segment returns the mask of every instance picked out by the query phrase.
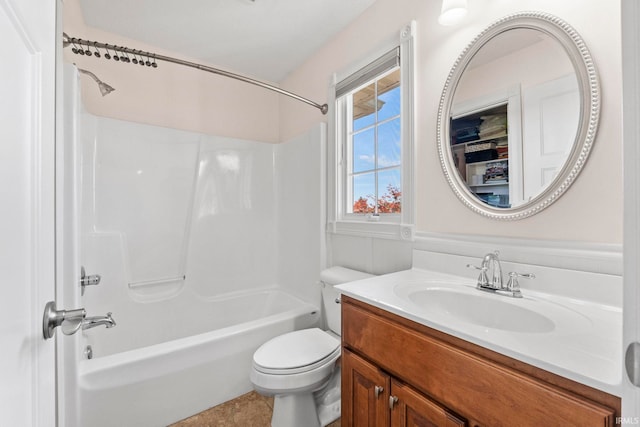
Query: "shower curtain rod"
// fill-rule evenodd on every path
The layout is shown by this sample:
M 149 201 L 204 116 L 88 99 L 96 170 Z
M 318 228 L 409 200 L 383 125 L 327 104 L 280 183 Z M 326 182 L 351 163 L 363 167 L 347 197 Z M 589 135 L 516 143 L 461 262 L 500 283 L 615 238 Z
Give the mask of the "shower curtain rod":
M 319 104 L 301 96 L 255 79 L 212 67 L 163 55 L 143 51 L 99 42 L 70 37 L 65 33 L 63 33 L 63 47 L 73 46 L 72 51 L 75 54 L 100 57 L 102 56 L 98 49 L 104 49 L 107 53 L 103 55 L 107 59 L 113 58 L 115 61 L 128 63 L 130 62 L 155 68 L 157 67 L 156 60 L 160 60 L 194 68 L 241 81 L 261 87 L 292 98 L 305 103 L 319 109 L 323 115 L 327 114 L 328 108 L 327 104 Z M 115 51 L 116 55 L 112 56 L 109 51 Z M 133 60 L 127 55 L 133 55 Z M 96 52 L 91 52 L 93 48 Z

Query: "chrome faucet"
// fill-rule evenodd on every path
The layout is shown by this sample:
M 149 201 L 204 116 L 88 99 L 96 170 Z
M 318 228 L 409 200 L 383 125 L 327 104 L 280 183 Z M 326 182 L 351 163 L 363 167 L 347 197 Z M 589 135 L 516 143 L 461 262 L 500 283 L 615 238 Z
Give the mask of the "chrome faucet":
M 480 290 L 516 298 L 522 298 L 522 293 L 518 281 L 518 277 L 530 278 L 531 279 L 535 278 L 535 274 L 524 274 L 513 272 L 509 272 L 509 280 L 505 286 L 504 284 L 502 269 L 498 251 L 494 251 L 486 254 L 483 258 L 480 268 L 469 263 L 467 267 L 476 269 L 480 271 L 476 288 Z
M 483 286 L 493 289 L 502 289 L 503 277 L 501 264 L 499 258 L 499 253 L 500 252 L 496 251 L 491 253 L 487 253 L 484 257 L 481 266 L 481 271 L 484 272 L 486 277 L 492 279 Z M 489 275 L 485 274 L 488 270 L 492 273 Z
M 88 317 L 83 320 L 81 326 L 83 330 L 90 329 L 99 326 L 103 325 L 107 328 L 111 328 L 116 326 L 116 322 L 112 317 L 112 313 L 110 312 L 104 316 L 100 316 Z

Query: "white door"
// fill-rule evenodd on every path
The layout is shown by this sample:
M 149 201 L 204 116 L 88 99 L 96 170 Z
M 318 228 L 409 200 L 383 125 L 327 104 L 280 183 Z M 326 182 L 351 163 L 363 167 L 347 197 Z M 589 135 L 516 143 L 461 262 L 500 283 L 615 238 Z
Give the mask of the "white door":
M 54 227 L 54 190 L 56 1 L 52 0 L 0 0 L 0 316 L 0 338 L 2 342 L 0 353 L 0 426 L 55 426 L 55 340 L 44 341 L 42 331 L 42 316 L 46 301 L 54 299 L 55 250 Z
M 580 93 L 575 75 L 571 74 L 567 76 L 524 89 L 522 99 L 523 129 L 523 139 L 522 151 L 525 161 L 523 165 L 523 196 L 525 201 L 537 195 L 553 181 L 564 164 L 575 139 L 580 119 Z
M 640 32 L 640 4 L 635 0 L 623 0 L 622 5 L 623 80 L 623 88 L 624 192 L 625 196 L 624 241 L 624 282 L 623 315 L 623 356 L 629 347 L 633 348 L 634 343 L 640 343 L 640 185 Z M 622 419 L 620 424 L 635 425 L 640 424 L 640 387 L 631 383 L 626 371 L 623 375 Z M 637 380 L 640 375 L 640 352 L 637 352 L 630 364 L 635 364 L 635 376 Z

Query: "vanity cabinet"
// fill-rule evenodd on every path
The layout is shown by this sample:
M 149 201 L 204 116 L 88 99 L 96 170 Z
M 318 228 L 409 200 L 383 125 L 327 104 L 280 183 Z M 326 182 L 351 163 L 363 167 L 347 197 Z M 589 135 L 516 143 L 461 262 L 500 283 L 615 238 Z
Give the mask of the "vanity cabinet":
M 347 396 L 348 406 L 342 405 L 342 424 L 346 426 L 361 427 L 373 427 L 440 426 L 452 427 L 461 426 L 467 426 L 466 422 L 409 386 L 397 380 L 364 359 L 345 349 L 343 355 L 342 368 L 343 375 L 342 394 Z
M 343 330 L 342 395 L 342 426 L 467 426 L 473 427 L 532 426 L 614 426 L 615 417 L 620 415 L 620 398 L 556 375 L 361 302 L 345 295 L 342 299 Z

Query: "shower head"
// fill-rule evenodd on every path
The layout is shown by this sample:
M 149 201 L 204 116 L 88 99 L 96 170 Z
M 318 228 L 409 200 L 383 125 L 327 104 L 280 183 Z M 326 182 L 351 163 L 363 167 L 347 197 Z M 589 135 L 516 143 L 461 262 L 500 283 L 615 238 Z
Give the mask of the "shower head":
M 90 77 L 97 83 L 102 96 L 104 96 L 110 93 L 115 90 L 113 87 L 105 83 L 99 79 L 96 75 L 89 71 L 79 68 L 77 68 L 79 72 L 87 75 Z
M 115 90 L 113 87 L 103 82 L 98 82 L 98 86 L 103 97 L 104 96 L 110 93 Z

